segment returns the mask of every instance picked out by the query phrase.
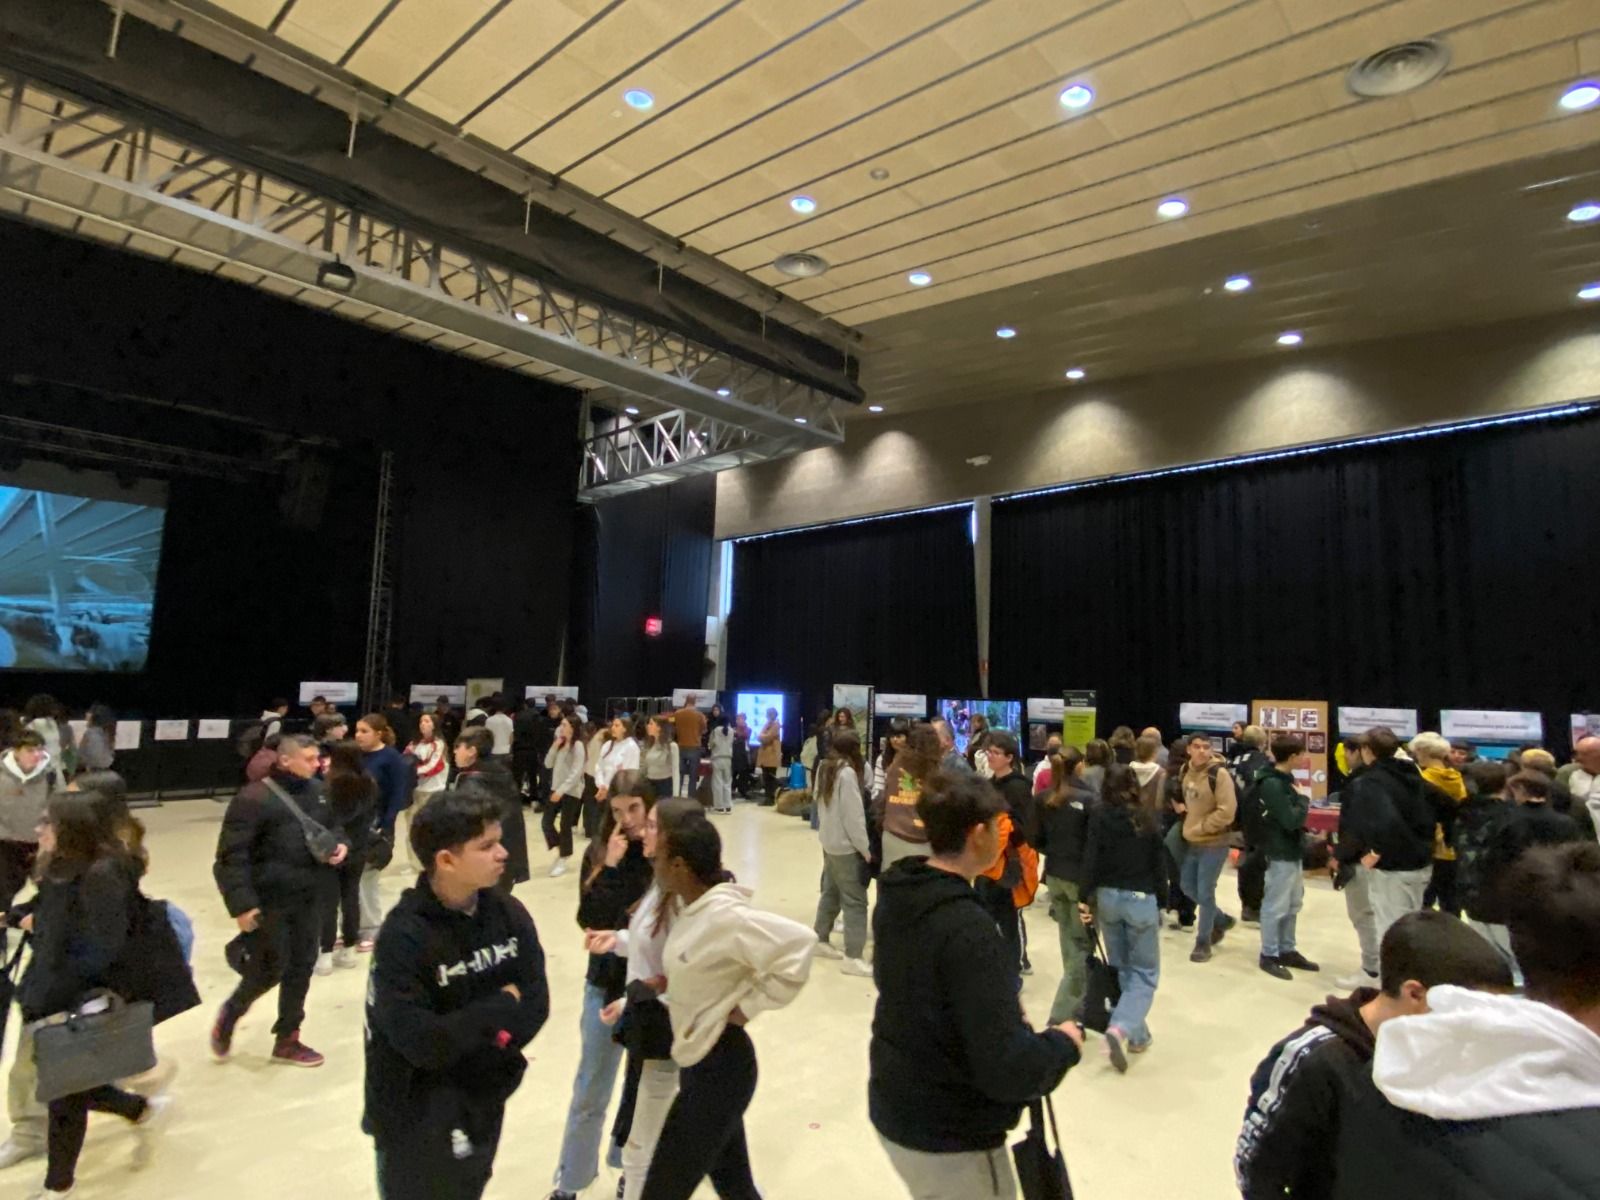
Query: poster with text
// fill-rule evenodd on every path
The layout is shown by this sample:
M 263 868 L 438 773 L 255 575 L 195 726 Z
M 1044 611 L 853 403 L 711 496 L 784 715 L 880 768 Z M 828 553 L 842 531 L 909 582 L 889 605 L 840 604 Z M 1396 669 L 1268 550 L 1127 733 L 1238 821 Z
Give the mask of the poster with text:
M 356 705 L 359 699 L 359 683 L 354 681 L 302 681 L 299 686 L 298 698 L 301 705 L 308 705 L 313 698 L 320 696 L 335 706 Z
M 1062 726 L 1062 744 L 1076 747 L 1081 750 L 1096 737 L 1097 695 L 1096 690 L 1067 691 L 1063 695 Z
M 438 700 L 443 696 L 451 706 L 459 707 L 465 704 L 465 687 L 461 684 L 413 684 L 409 691 L 410 703 L 420 704 L 429 709 L 436 707 Z
M 579 699 L 579 688 L 575 686 L 553 685 L 526 685 L 523 697 L 527 700 L 536 701 L 542 706 L 547 697 L 555 696 L 558 701 L 565 700 L 570 700 L 576 703 Z
M 928 700 L 926 695 L 884 693 L 875 693 L 874 698 L 875 716 L 882 718 L 901 716 L 920 719 L 928 714 Z
M 1594 712 L 1587 713 L 1575 713 L 1570 715 L 1571 746 L 1575 747 L 1579 741 L 1586 737 L 1600 737 L 1600 713 Z
M 1277 734 L 1293 734 L 1307 745 L 1308 766 L 1295 770 L 1297 782 L 1309 793 L 1314 805 L 1326 802 L 1328 779 L 1327 735 L 1329 711 L 1328 702 L 1316 700 L 1257 699 L 1251 707 L 1255 723 L 1267 732 L 1269 743 Z
M 468 709 L 481 706 L 482 701 L 503 691 L 505 678 L 472 678 L 465 681 L 465 702 Z
M 833 689 L 833 705 L 836 717 L 838 709 L 845 708 L 850 710 L 853 725 L 858 737 L 863 756 L 869 756 L 871 748 L 871 725 L 874 697 L 873 685 L 834 684 Z

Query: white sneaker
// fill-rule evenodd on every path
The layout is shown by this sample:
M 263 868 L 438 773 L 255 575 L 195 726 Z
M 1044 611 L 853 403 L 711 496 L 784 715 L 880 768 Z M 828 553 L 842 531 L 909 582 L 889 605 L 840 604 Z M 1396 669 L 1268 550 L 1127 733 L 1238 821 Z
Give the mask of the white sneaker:
M 133 1170 L 141 1169 L 148 1165 L 153 1155 L 155 1137 L 163 1132 L 170 1118 L 173 1107 L 172 1097 L 165 1095 L 148 1097 L 146 1111 L 143 1117 L 134 1127 L 136 1141 L 132 1162 Z
M 4 1143 L 0 1143 L 0 1170 L 31 1160 L 44 1157 L 45 1151 L 42 1146 L 35 1146 L 8 1138 Z
M 353 950 L 346 948 L 341 948 L 332 955 L 332 966 L 342 969 L 351 969 L 361 966 L 359 955 Z
M 1373 974 L 1369 974 L 1362 968 L 1357 971 L 1336 980 L 1334 985 L 1342 990 L 1351 991 L 1361 988 L 1374 988 L 1380 986 L 1380 976 Z
M 314 969 L 314 975 L 323 976 L 331 974 L 334 966 L 334 956 L 332 952 L 319 953 Z
M 839 949 L 828 942 L 819 940 L 814 951 L 818 957 L 829 959 L 841 959 L 845 956 Z
M 873 977 L 873 967 L 864 960 L 859 958 L 847 958 L 842 962 L 840 970 L 842 974 L 869 978 Z
M 568 860 L 565 858 L 558 858 L 549 870 L 549 877 L 554 878 L 560 877 L 568 872 Z

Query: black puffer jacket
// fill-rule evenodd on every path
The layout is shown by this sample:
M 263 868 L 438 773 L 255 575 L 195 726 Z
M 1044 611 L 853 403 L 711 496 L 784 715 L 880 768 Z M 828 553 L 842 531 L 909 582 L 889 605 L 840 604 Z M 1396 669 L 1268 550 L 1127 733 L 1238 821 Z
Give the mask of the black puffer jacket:
M 1341 794 L 1341 810 L 1336 854 L 1340 861 L 1355 862 L 1371 850 L 1380 854 L 1379 871 L 1412 871 L 1432 866 L 1436 815 L 1426 793 L 1422 777 L 1413 763 L 1398 759 L 1380 760 L 1354 774 Z
M 307 847 L 303 827 L 286 805 L 262 781 L 244 786 L 227 806 L 218 840 L 214 876 L 230 916 L 236 917 L 251 910 L 314 898 L 329 867 L 315 861 Z M 320 779 L 305 780 L 274 770 L 270 778 L 292 797 L 307 817 L 332 830 L 336 825 Z

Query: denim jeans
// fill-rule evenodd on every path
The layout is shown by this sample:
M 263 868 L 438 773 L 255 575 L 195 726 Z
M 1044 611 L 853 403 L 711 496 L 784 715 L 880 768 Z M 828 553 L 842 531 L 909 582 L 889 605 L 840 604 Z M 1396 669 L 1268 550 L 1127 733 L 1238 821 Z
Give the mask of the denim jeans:
M 554 1183 L 557 1191 L 580 1193 L 598 1177 L 600 1144 L 606 1128 L 606 1115 L 625 1050 L 612 1039 L 613 1030 L 602 1023 L 599 1016 L 605 1004 L 603 990 L 586 982 L 580 1023 L 581 1053 Z M 621 1167 L 621 1148 L 613 1143 L 608 1151 L 607 1163 L 616 1169 Z
M 1130 1045 L 1139 1046 L 1149 1041 L 1151 1036 L 1146 1021 L 1159 982 L 1160 964 L 1159 928 L 1161 915 L 1155 894 L 1102 887 L 1096 891 L 1096 916 L 1109 963 L 1117 969 L 1122 994 L 1110 1017 L 1110 1024 L 1124 1032 Z
M 1089 933 L 1082 921 L 1078 909 L 1080 894 L 1078 884 L 1055 877 L 1047 877 L 1050 899 L 1049 915 L 1057 923 L 1063 973 L 1050 1011 L 1049 1024 L 1054 1025 L 1078 1017 L 1087 988 L 1087 960 L 1089 949 Z
M 679 749 L 679 766 L 680 774 L 683 778 L 681 795 L 692 799 L 696 794 L 699 775 L 699 767 L 703 753 L 700 749 Z
M 1303 906 L 1304 890 L 1303 869 L 1299 860 L 1269 860 L 1266 865 L 1265 890 L 1260 912 L 1261 956 L 1272 958 L 1297 951 L 1296 938 L 1297 917 Z
M 1229 855 L 1229 847 L 1225 844 L 1214 846 L 1187 845 L 1187 853 L 1181 865 L 1181 889 L 1198 905 L 1198 921 L 1196 931 L 1197 944 L 1205 946 L 1209 945 L 1218 914 L 1216 895 L 1217 885 Z

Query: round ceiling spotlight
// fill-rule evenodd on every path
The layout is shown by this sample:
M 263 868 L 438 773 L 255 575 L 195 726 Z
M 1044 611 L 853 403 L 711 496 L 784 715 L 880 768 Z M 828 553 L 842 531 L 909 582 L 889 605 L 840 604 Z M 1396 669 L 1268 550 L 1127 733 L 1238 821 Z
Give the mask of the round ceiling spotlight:
M 878 414 L 882 414 L 885 408 L 881 405 L 874 404 L 868 406 L 869 413 Z
M 623 99 L 626 104 L 637 111 L 647 111 L 653 107 L 655 102 L 653 95 L 648 91 L 641 89 L 630 89 L 624 93 Z
M 1569 221 L 1577 223 L 1586 223 L 1600 218 L 1600 203 L 1592 202 L 1586 202 L 1571 209 L 1567 215 Z
M 1017 332 L 1013 327 L 1007 326 L 1003 326 L 996 329 L 995 334 L 996 337 L 1003 340 L 1009 340 L 1017 337 Z
M 1600 86 L 1590 81 L 1572 86 L 1560 99 L 1559 103 L 1562 108 L 1572 112 L 1590 107 L 1600 100 Z
M 810 215 L 816 211 L 817 203 L 814 198 L 804 194 L 794 196 L 789 203 L 792 210 L 801 215 Z
M 1301 333 L 1292 331 L 1281 334 L 1277 339 L 1277 344 L 1281 346 L 1290 347 L 1302 345 L 1303 337 Z
M 1065 378 L 1072 381 L 1079 381 L 1085 378 L 1086 372 L 1081 368 L 1072 368 L 1065 371 Z
M 799 278 L 808 278 L 823 275 L 829 268 L 828 262 L 819 256 L 807 253 L 789 253 L 779 256 L 774 262 L 774 267 L 783 274 Z
M 530 322 L 530 317 L 525 313 L 519 310 L 513 312 L 513 316 L 517 322 L 526 324 Z
M 1346 77 L 1346 88 L 1354 95 L 1365 98 L 1382 98 L 1408 93 L 1424 86 L 1441 76 L 1450 65 L 1451 55 L 1447 45 L 1438 39 L 1422 39 L 1406 42 L 1380 50 L 1362 59 L 1351 68 Z
M 795 424 L 804 425 L 808 424 L 807 418 L 798 416 L 793 419 Z
M 1074 84 L 1065 88 L 1059 95 L 1059 102 L 1062 107 L 1071 110 L 1077 110 L 1087 107 L 1094 100 L 1094 93 L 1092 89 L 1082 84 Z
M 720 387 L 716 389 L 716 395 L 722 398 L 726 398 L 731 397 L 732 393 L 731 390 L 725 387 Z
M 1591 301 L 1600 300 L 1600 283 L 1596 283 L 1585 286 L 1578 291 L 1577 296 L 1580 300 L 1587 301 Z
M 930 273 L 921 270 L 909 273 L 907 277 L 908 281 L 912 286 L 919 287 L 926 287 L 932 283 L 933 279 Z
M 632 416 L 639 416 L 640 411 L 637 407 L 629 406 L 624 410 L 627 415 Z
M 1157 214 L 1164 219 L 1174 219 L 1184 216 L 1190 210 L 1187 202 L 1181 198 L 1171 197 L 1161 202 L 1157 207 Z
M 1223 283 L 1224 290 L 1231 293 L 1239 293 L 1249 290 L 1252 286 L 1252 281 L 1248 276 L 1233 276 Z

